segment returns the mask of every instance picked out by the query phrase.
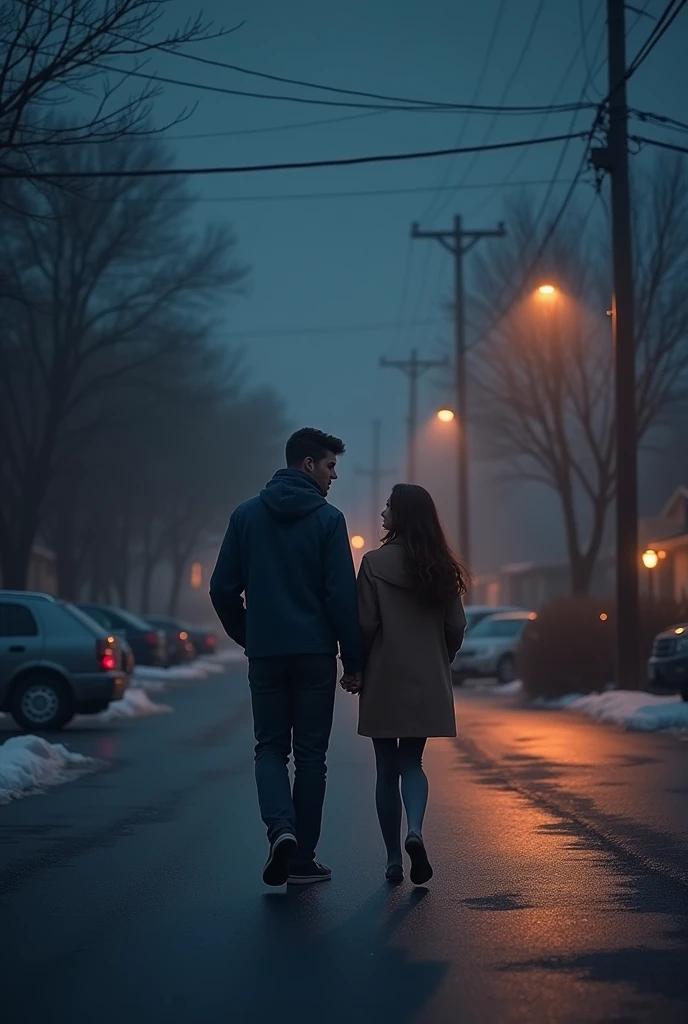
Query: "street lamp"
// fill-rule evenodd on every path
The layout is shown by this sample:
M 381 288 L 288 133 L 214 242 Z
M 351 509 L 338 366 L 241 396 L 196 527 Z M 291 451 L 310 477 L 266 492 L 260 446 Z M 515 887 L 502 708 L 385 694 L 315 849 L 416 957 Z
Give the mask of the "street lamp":
M 557 287 L 550 283 L 542 283 L 537 289 L 537 294 L 543 297 L 551 297 L 557 295 Z
M 445 423 L 450 423 L 455 419 L 455 415 L 454 411 L 448 408 L 442 408 L 437 413 L 437 418 L 440 422 Z
M 658 552 L 653 549 L 647 549 L 642 555 L 642 560 L 644 565 L 648 570 L 652 570 L 658 565 L 659 557 Z
M 650 602 L 654 603 L 654 577 L 653 573 L 659 563 L 660 557 L 658 552 L 653 549 L 646 549 L 641 556 L 644 565 L 648 572 L 648 594 Z
M 365 540 L 362 536 L 358 535 L 354 535 L 351 539 L 351 544 L 354 549 L 358 550 L 362 550 L 365 546 Z

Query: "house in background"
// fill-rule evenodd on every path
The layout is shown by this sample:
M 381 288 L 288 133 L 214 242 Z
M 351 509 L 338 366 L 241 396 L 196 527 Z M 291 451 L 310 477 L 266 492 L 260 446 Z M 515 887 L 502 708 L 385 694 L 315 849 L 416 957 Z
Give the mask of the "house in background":
M 657 517 L 641 520 L 639 524 L 639 560 L 641 593 L 668 600 L 688 600 L 688 486 L 678 488 Z M 511 604 L 536 609 L 558 597 L 571 594 L 570 568 L 567 560 L 548 563 L 529 562 L 506 565 L 496 574 L 478 578 L 472 586 L 469 599 L 471 603 L 494 606 Z M 599 556 L 591 582 L 590 593 L 599 596 L 614 595 L 616 555 L 613 550 L 606 550 Z M 657 565 L 652 569 L 645 569 L 640 559 L 646 549 L 657 551 Z
M 654 529 L 648 533 L 646 548 L 657 553 L 657 565 L 644 571 L 646 590 L 659 599 L 679 601 L 688 601 L 688 487 L 683 486 L 678 488 L 662 511 L 660 518 L 654 525 Z

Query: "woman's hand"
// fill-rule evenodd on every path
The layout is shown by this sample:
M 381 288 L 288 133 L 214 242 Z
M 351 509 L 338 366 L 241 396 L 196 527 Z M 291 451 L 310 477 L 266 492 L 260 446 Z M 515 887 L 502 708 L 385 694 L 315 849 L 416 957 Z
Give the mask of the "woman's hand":
M 344 673 L 341 679 L 340 684 L 345 691 L 352 694 L 357 694 L 361 691 L 363 683 L 363 679 L 361 671 L 356 673 Z

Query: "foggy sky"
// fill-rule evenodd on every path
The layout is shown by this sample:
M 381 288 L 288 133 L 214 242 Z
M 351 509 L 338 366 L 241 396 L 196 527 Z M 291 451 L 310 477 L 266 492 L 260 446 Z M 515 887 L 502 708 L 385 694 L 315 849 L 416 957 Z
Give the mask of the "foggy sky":
M 228 301 L 226 316 L 228 342 L 245 346 L 252 383 L 272 385 L 285 396 L 293 425 L 314 425 L 344 436 L 349 449 L 333 501 L 349 515 L 352 528 L 369 534 L 368 484 L 354 473 L 356 465 L 368 465 L 372 416 L 383 418 L 385 462 L 404 472 L 406 381 L 399 373 L 377 368 L 380 355 L 401 358 L 414 346 L 430 357 L 441 353 L 452 336 L 441 309 L 451 286 L 451 257 L 436 244 L 408 240 L 411 220 L 427 226 L 448 226 L 454 213 L 462 213 L 469 227 L 491 227 L 499 220 L 506 189 L 476 188 L 506 177 L 518 152 L 481 155 L 458 193 L 255 202 L 247 197 L 364 189 L 433 187 L 459 182 L 471 157 L 366 167 L 194 179 L 199 217 L 228 220 L 238 234 L 238 257 L 252 266 L 248 295 Z M 239 2 L 212 0 L 204 5 L 207 16 L 225 24 L 247 21 L 239 32 L 194 52 L 263 71 L 346 87 L 444 101 L 471 102 L 501 0 L 478 3 L 449 0 L 354 0 L 337 5 L 315 0 L 247 0 Z M 300 129 L 202 139 L 177 138 L 194 134 L 236 132 L 351 115 L 357 111 L 221 96 L 168 86 L 156 109 L 159 120 L 196 101 L 194 117 L 169 132 L 180 165 L 212 165 L 312 159 L 482 143 L 492 117 L 445 114 L 390 113 Z M 505 101 L 501 95 L 517 64 L 539 0 L 504 0 L 504 15 L 477 103 L 550 104 L 565 68 L 581 44 L 578 0 L 547 0 L 529 51 Z M 474 567 L 488 572 L 504 561 L 563 556 L 554 500 L 546 491 L 493 484 L 494 466 L 474 464 Z M 630 85 L 629 104 L 655 112 L 686 119 L 688 12 L 684 12 Z M 152 65 L 162 74 L 241 89 L 329 98 L 325 95 L 162 56 Z M 588 60 L 600 65 L 606 53 L 603 0 L 582 0 L 586 25 L 599 13 L 558 102 L 579 101 Z M 540 127 L 540 116 L 500 117 L 490 130 L 489 142 L 571 131 L 571 114 L 556 114 Z M 453 533 L 454 463 L 446 443 L 420 481 L 433 487 Z M 512 180 L 550 179 L 562 150 L 561 144 L 528 150 Z M 436 326 L 280 337 L 284 329 L 436 319 Z M 449 398 L 427 378 L 421 388 L 423 418 Z M 629 35 L 629 57 L 636 53 L 653 24 L 644 17 Z M 573 141 L 560 174 L 571 179 L 580 161 L 582 142 Z M 637 124 L 638 132 L 685 143 L 685 137 Z M 587 95 L 596 101 L 606 89 L 606 66 Z M 189 6 L 180 0 L 169 11 L 173 19 L 183 23 Z M 594 193 L 581 186 L 578 201 L 585 210 Z M 591 114 L 581 112 L 572 130 L 589 127 Z M 650 0 L 648 12 L 661 13 L 665 0 Z M 563 197 L 567 184 L 554 190 L 554 201 Z M 546 186 L 531 189 L 541 199 Z

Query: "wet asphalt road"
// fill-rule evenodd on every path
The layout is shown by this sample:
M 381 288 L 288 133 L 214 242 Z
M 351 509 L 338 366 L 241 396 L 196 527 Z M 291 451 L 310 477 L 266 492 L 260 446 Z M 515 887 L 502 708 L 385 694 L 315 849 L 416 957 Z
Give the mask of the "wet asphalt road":
M 298 891 L 266 891 L 259 878 L 266 850 L 253 787 L 249 709 L 244 674 L 238 671 L 155 698 L 174 704 L 174 715 L 67 734 L 71 747 L 107 760 L 108 770 L 0 809 L 0 1021 L 17 1022 L 220 1024 L 341 1024 L 512 1024 L 616 1024 L 688 1020 L 688 743 L 669 737 L 623 734 L 567 715 L 518 709 L 494 697 L 457 693 L 460 740 L 434 741 L 426 758 L 433 791 L 426 835 L 437 873 L 428 890 L 388 889 L 382 878 L 383 855 L 374 816 L 372 758 L 367 742 L 354 737 L 354 700 L 340 694 L 330 762 L 330 783 L 321 855 L 335 870 L 333 882 Z

